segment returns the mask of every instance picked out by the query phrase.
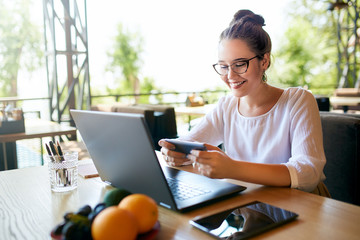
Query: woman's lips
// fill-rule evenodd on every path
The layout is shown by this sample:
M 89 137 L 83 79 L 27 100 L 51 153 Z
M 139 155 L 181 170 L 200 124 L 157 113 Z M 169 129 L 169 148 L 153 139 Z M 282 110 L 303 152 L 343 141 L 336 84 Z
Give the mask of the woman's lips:
M 245 79 L 244 81 L 234 82 L 229 82 L 230 87 L 234 89 L 236 89 L 242 86 L 246 81 Z

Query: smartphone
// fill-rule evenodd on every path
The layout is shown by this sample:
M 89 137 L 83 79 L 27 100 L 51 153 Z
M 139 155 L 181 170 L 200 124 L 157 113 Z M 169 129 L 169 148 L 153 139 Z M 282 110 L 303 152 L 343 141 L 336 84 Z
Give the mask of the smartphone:
M 175 150 L 174 151 L 182 152 L 183 153 L 188 154 L 192 151 L 190 150 L 201 150 L 206 151 L 206 148 L 203 143 L 195 142 L 185 141 L 174 139 L 166 139 L 166 141 L 174 145 L 175 146 Z
M 273 206 L 262 202 L 256 201 L 208 216 L 204 217 L 199 216 L 189 221 L 191 225 L 209 234 L 218 239 L 237 239 L 237 240 L 249 238 L 296 219 L 299 215 L 295 213 L 275 206 Z

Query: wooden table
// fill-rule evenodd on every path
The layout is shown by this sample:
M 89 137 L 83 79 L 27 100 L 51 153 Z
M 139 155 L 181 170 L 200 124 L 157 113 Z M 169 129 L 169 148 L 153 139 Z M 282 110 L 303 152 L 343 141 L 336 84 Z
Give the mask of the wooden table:
M 249 187 L 238 196 L 183 214 L 159 207 L 159 218 L 161 229 L 158 235 L 158 239 L 213 239 L 208 235 L 191 226 L 188 221 L 198 215 L 206 215 L 253 201 L 258 200 L 298 213 L 300 217 L 295 221 L 260 235 L 254 239 L 347 239 L 359 239 L 360 233 L 360 207 L 293 189 L 268 187 L 240 182 L 232 181 Z M 80 207 L 87 204 L 93 207 L 102 200 L 105 192 L 112 188 L 98 178 L 86 179 L 79 177 L 79 185 L 76 190 L 66 193 L 51 193 L 48 174 L 46 166 L 41 166 L 0 172 L 0 239 L 50 239 L 49 235 L 52 228 L 61 221 L 64 213 L 70 211 L 75 211 Z M 183 168 L 192 172 L 191 166 Z M 88 160 L 82 160 L 80 164 L 88 163 Z
M 0 103 L 4 103 L 7 104 L 11 103 L 15 103 L 19 101 L 23 101 L 38 100 L 48 100 L 51 98 L 47 97 L 37 97 L 31 98 L 15 97 L 1 97 L 0 99 Z
M 0 134 L 0 143 L 2 143 L 2 147 L 4 163 L 4 170 L 8 170 L 9 160 L 7 156 L 6 143 L 14 143 L 18 140 L 37 138 L 50 137 L 65 135 L 75 135 L 77 129 L 74 127 L 62 125 L 55 122 L 38 119 L 25 119 L 25 132 L 21 133 L 5 134 Z M 17 160 L 15 156 L 12 160 L 11 158 L 13 168 L 17 168 Z
M 334 97 L 330 97 L 330 101 L 331 105 L 336 106 L 340 106 L 343 108 L 344 112 L 348 112 L 347 111 L 349 107 L 354 107 L 359 106 L 360 108 L 360 97 L 348 97 L 332 96 Z

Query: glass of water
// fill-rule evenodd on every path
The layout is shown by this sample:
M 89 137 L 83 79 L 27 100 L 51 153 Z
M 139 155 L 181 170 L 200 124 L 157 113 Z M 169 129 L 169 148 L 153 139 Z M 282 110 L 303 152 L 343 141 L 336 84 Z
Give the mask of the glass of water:
M 72 190 L 77 188 L 78 172 L 78 152 L 72 151 L 65 151 L 62 156 L 51 156 L 47 155 L 46 158 L 48 163 L 48 167 L 50 179 L 51 190 L 55 192 L 63 192 Z

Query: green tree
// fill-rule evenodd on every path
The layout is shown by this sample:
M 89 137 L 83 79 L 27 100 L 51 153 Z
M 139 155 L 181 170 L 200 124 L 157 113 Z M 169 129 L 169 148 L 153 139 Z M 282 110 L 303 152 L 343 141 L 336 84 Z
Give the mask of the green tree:
M 111 64 L 108 70 L 114 73 L 114 75 L 119 72 L 118 83 L 119 88 L 113 89 L 107 89 L 111 93 L 120 93 L 124 94 L 131 93 L 139 94 L 140 92 L 144 92 L 148 93 L 155 88 L 154 80 L 145 76 L 141 82 L 139 78 L 140 71 L 142 64 L 141 56 L 143 49 L 143 39 L 139 33 L 133 33 L 125 29 L 122 24 L 119 24 L 117 30 L 118 32 L 114 43 L 113 52 L 108 54 L 111 60 Z M 136 102 L 142 102 L 146 101 L 149 97 L 141 97 L 143 98 L 136 97 Z
M 281 43 L 278 51 L 274 52 L 277 69 L 272 71 L 272 79 L 285 86 L 306 86 L 315 93 L 327 94 L 332 93 L 336 85 L 336 30 L 330 14 L 325 3 L 314 1 L 304 1 L 300 2 L 294 1 L 294 11 L 289 13 L 289 26 L 284 35 L 284 39 Z
M 41 28 L 32 22 L 30 17 L 31 11 L 30 12 L 31 0 L 20 0 L 12 1 L 0 0 L 0 64 L 0 96 L 17 96 L 17 80 L 20 69 L 25 69 L 30 72 L 43 64 L 42 60 L 43 52 L 41 47 L 43 43 L 42 39 Z

